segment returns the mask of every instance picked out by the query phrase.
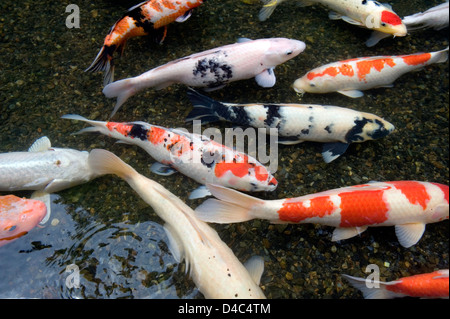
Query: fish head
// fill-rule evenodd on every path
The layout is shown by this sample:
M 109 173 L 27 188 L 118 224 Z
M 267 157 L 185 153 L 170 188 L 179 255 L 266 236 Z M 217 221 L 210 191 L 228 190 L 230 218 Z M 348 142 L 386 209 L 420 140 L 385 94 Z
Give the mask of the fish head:
M 407 32 L 407 28 L 398 15 L 387 7 L 381 6 L 379 10 L 375 11 L 368 16 L 365 22 L 366 27 L 370 29 L 395 36 L 406 36 Z
M 432 219 L 428 222 L 437 222 L 449 219 L 449 186 L 447 185 L 440 184 L 436 183 L 432 183 L 441 189 L 442 193 L 442 197 L 443 197 L 439 202 L 431 211 L 430 218 Z
M 376 117 L 369 121 L 364 125 L 363 129 L 363 133 L 366 137 L 367 135 L 367 140 L 374 140 L 385 137 L 395 130 L 395 129 L 394 125 L 387 121 L 379 117 Z
M 47 207 L 43 201 L 31 199 L 23 199 L 10 194 L 1 198 L 0 203 L 0 247 L 24 235 L 34 228 L 37 224 L 43 220 L 47 213 Z
M 303 95 L 303 94 L 307 92 L 312 93 L 320 93 L 320 91 L 319 87 L 315 82 L 318 80 L 309 80 L 306 76 L 301 77 L 294 81 L 293 85 L 293 89 L 298 93 Z
M 270 43 L 269 48 L 264 52 L 263 63 L 267 68 L 274 67 L 287 61 L 295 57 L 302 52 L 303 52 L 306 46 L 304 42 L 298 40 L 283 38 L 273 38 L 269 39 Z

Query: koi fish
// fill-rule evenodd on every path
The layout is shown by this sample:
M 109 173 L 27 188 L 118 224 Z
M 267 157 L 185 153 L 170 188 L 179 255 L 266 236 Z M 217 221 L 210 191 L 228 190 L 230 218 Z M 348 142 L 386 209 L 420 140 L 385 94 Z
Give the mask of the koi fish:
M 44 202 L 38 200 L 21 198 L 14 195 L 6 195 L 4 196 L 0 196 L 0 247 L 17 239 L 28 233 L 32 229 L 40 223 L 47 214 L 47 208 Z
M 207 185 L 208 189 L 218 199 L 208 199 L 196 209 L 197 217 L 207 222 L 226 223 L 241 222 L 257 218 L 266 219 L 274 223 L 315 223 L 327 226 L 336 227 L 333 233 L 332 241 L 344 240 L 355 236 L 365 231 L 368 227 L 385 226 L 395 226 L 396 235 L 401 245 L 407 248 L 416 244 L 422 236 L 427 223 L 438 222 L 449 218 L 449 186 L 436 183 L 411 181 L 394 181 L 392 182 L 377 182 L 335 189 L 294 198 L 275 200 L 263 200 L 217 185 Z
M 273 71 L 274 67 L 295 57 L 305 49 L 305 42 L 283 38 L 274 38 L 253 40 L 241 38 L 237 43 L 212 49 L 175 60 L 146 72 L 136 77 L 120 80 L 107 85 L 103 90 L 106 97 L 111 98 L 117 97 L 117 102 L 111 117 L 127 99 L 143 89 L 153 87 L 157 89 L 163 89 L 175 83 L 179 83 L 194 87 L 202 87 L 212 90 L 222 88 L 228 83 L 235 81 L 248 79 L 255 77 L 256 82 L 263 87 L 271 87 L 275 85 L 276 79 Z
M 296 92 L 303 94 L 306 92 L 311 93 L 324 93 L 337 92 L 352 98 L 362 97 L 365 94 L 360 90 L 364 90 L 381 87 L 393 87 L 393 82 L 405 73 L 410 72 L 435 63 L 443 63 L 447 61 L 449 47 L 440 51 L 428 53 L 418 53 L 409 55 L 389 56 L 380 56 L 357 58 L 332 63 L 321 66 L 310 71 L 294 82 L 293 87 Z
M 346 22 L 355 25 L 395 36 L 406 36 L 407 30 L 401 19 L 392 9 L 388 4 L 380 4 L 379 2 L 371 0 L 300 0 L 300 6 L 306 6 L 320 4 L 331 10 L 328 17 L 333 20 L 341 19 Z M 278 5 L 287 0 L 261 0 L 265 3 L 259 14 L 260 21 L 265 21 L 273 12 Z
M 89 163 L 98 174 L 114 174 L 125 180 L 138 194 L 142 199 L 150 205 L 165 223 L 164 228 L 168 237 L 170 250 L 179 263 L 184 257 L 186 264 L 186 273 L 189 269 L 189 275 L 205 298 L 266 298 L 258 284 L 264 268 L 263 258 L 257 257 L 250 258 L 245 268 L 231 250 L 220 238 L 216 231 L 208 225 L 196 218 L 193 210 L 177 197 L 161 185 L 137 172 L 130 166 L 109 151 L 98 149 L 92 150 Z
M 175 21 L 184 23 L 191 15 L 193 9 L 201 5 L 205 0 L 149 0 L 132 7 L 115 23 L 106 37 L 103 46 L 93 62 L 85 71 L 89 71 L 93 72 L 100 71 L 104 71 L 104 85 L 111 83 L 114 78 L 114 72 L 113 55 L 118 50 L 122 56 L 125 47 L 126 41 L 130 38 L 138 36 L 153 35 L 159 43 L 163 42 L 167 33 L 167 25 Z
M 421 29 L 425 29 L 432 28 L 435 30 L 440 30 L 449 26 L 449 1 L 446 2 L 431 8 L 422 13 L 422 12 L 417 13 L 409 16 L 404 17 L 402 20 L 406 27 L 408 31 L 415 31 Z M 381 40 L 389 36 L 383 32 L 374 31 L 371 36 L 366 42 L 367 47 L 371 47 L 378 43 Z
M 373 114 L 361 112 L 346 108 L 334 106 L 299 104 L 237 104 L 218 102 L 191 89 L 188 92 L 188 96 L 194 106 L 193 110 L 188 115 L 186 121 L 200 120 L 204 123 L 208 123 L 221 120 L 228 121 L 238 125 L 252 126 L 258 128 L 276 128 L 278 133 L 278 143 L 290 145 L 308 141 L 324 143 L 323 147 L 322 156 L 325 162 L 329 163 L 344 153 L 351 143 L 357 143 L 382 138 L 391 133 L 395 129 L 392 124 Z
M 429 9 L 424 12 L 420 12 L 412 15 L 407 16 L 403 18 L 403 22 L 407 27 L 408 31 L 412 31 L 414 30 L 432 28 L 435 30 L 440 30 L 444 28 L 449 26 L 449 3 L 448 1 L 436 6 Z
M 68 114 L 61 118 L 83 121 L 93 126 L 83 129 L 77 133 L 92 132 L 98 132 L 130 144 L 134 144 L 142 148 L 154 159 L 159 163 L 152 165 L 152 172 L 162 175 L 169 175 L 177 171 L 193 179 L 200 184 L 213 183 L 246 191 L 273 191 L 277 186 L 277 181 L 265 166 L 252 157 L 233 149 L 220 144 L 204 136 L 176 129 L 171 129 L 153 125 L 143 122 L 130 122 L 124 123 L 95 121 L 87 119 L 78 115 Z M 205 196 L 209 193 L 203 193 L 204 186 L 191 193 L 191 199 Z
M 404 297 L 437 298 L 449 299 L 449 269 L 444 269 L 428 273 L 420 274 L 401 278 L 394 281 L 387 282 L 371 281 L 370 289 L 366 284 L 366 279 L 345 275 L 341 275 L 349 281 L 352 286 L 360 290 L 366 299 L 386 299 Z
M 0 191 L 31 190 L 40 190 L 49 193 L 57 192 L 64 189 L 86 182 L 98 177 L 90 168 L 87 161 L 89 154 L 88 152 L 65 148 L 56 148 L 52 147 L 49 139 L 45 136 L 36 140 L 27 152 L 9 152 L 0 154 Z

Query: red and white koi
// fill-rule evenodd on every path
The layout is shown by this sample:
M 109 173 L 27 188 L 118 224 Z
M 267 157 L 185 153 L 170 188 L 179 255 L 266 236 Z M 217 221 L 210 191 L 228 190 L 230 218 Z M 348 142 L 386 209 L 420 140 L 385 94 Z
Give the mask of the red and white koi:
M 29 190 L 41 190 L 48 193 L 57 192 L 64 189 L 87 182 L 97 177 L 95 173 L 90 170 L 87 160 L 89 156 L 89 152 L 65 148 L 56 148 L 52 147 L 49 139 L 44 136 L 35 141 L 27 152 L 9 152 L 0 154 L 0 191 Z
M 391 282 L 370 281 L 370 285 L 367 285 L 366 279 L 347 275 L 341 275 L 350 282 L 351 285 L 361 291 L 365 299 L 387 299 L 405 297 L 436 298 L 449 299 L 449 269 L 443 269 L 428 273 L 421 274 L 400 278 Z
M 264 262 L 262 258 L 256 256 L 249 259 L 244 266 L 237 258 L 227 244 L 223 242 L 215 230 L 207 224 L 197 219 L 193 210 L 177 197 L 161 185 L 137 172 L 130 166 L 113 154 L 105 150 L 93 149 L 88 162 L 98 174 L 114 174 L 125 180 L 139 195 L 145 202 L 149 204 L 165 223 L 164 228 L 169 239 L 168 246 L 177 262 L 186 261 L 186 270 L 198 288 L 205 298 L 211 298 L 234 299 L 241 298 L 262 299 L 266 297 L 259 286 L 260 279 L 264 269 Z
M 447 61 L 448 57 L 448 48 L 436 52 L 394 56 L 380 56 L 356 58 L 342 61 L 335 62 L 321 66 L 310 71 L 294 82 L 293 87 L 296 92 L 303 94 L 306 92 L 311 93 L 324 93 L 337 92 L 352 98 L 362 97 L 365 94 L 360 90 L 366 90 L 381 87 L 392 87 L 395 80 L 404 74 L 424 67 L 436 63 L 443 63 Z
M 386 136 L 394 130 L 394 126 L 387 121 L 373 114 L 336 106 L 301 104 L 237 104 L 218 102 L 191 89 L 188 92 L 188 96 L 194 106 L 193 110 L 188 114 L 186 121 L 201 120 L 205 123 L 223 120 L 239 125 L 252 126 L 258 128 L 277 128 L 278 143 L 291 145 L 307 141 L 324 143 L 322 154 L 324 161 L 329 163 L 344 153 L 350 144 L 378 139 Z
M 218 199 L 208 199 L 196 209 L 197 216 L 206 222 L 226 223 L 241 222 L 257 218 L 266 219 L 273 223 L 315 223 L 328 226 L 336 227 L 331 240 L 336 241 L 353 237 L 365 231 L 368 227 L 385 226 L 395 226 L 396 235 L 401 245 L 405 247 L 409 247 L 417 243 L 422 236 L 427 223 L 438 222 L 449 218 L 449 187 L 438 183 L 411 181 L 394 181 L 392 182 L 377 182 L 335 189 L 294 198 L 275 200 L 264 200 L 216 185 L 207 185 L 208 189 Z
M 265 166 L 252 157 L 216 142 L 205 136 L 191 133 L 177 129 L 171 129 L 153 125 L 143 122 L 129 122 L 125 123 L 92 121 L 78 115 L 68 114 L 61 118 L 83 121 L 93 126 L 83 129 L 77 133 L 92 132 L 98 132 L 103 134 L 140 147 L 159 163 L 151 171 L 164 175 L 169 175 L 176 170 L 202 184 L 213 183 L 245 191 L 273 191 L 277 186 L 277 181 Z
M 145 88 L 151 88 L 162 89 L 176 83 L 182 84 L 193 87 L 202 87 L 210 90 L 222 88 L 228 83 L 235 81 L 249 79 L 254 77 L 258 84 L 263 87 L 271 87 L 275 85 L 276 79 L 273 69 L 278 65 L 292 59 L 305 49 L 305 43 L 301 41 L 283 38 L 273 38 L 253 40 L 241 38 L 237 43 L 219 47 L 175 60 L 146 72 L 136 77 L 124 79 L 107 85 L 103 90 L 106 97 L 111 98 L 117 97 L 117 101 L 111 117 L 127 99 Z
M 47 207 L 44 202 L 33 199 L 20 198 L 14 195 L 6 195 L 4 196 L 0 196 L 0 247 L 17 239 L 28 233 L 32 229 L 40 223 L 47 214 Z
M 371 0 L 300 0 L 300 5 L 307 6 L 309 5 L 320 4 L 331 10 L 329 18 L 333 20 L 341 19 L 346 22 L 351 24 L 389 34 L 396 36 L 405 36 L 407 32 L 406 28 L 401 19 L 392 9 L 389 5 L 384 4 Z M 287 0 L 261 0 L 265 3 L 259 14 L 259 19 L 263 21 L 270 17 L 270 16 L 278 5 Z
M 126 42 L 129 38 L 138 36 L 153 35 L 158 42 L 162 43 L 166 36 L 167 32 L 167 25 L 175 21 L 184 22 L 189 18 L 193 10 L 207 0 L 150 0 L 141 3 L 129 9 L 127 13 L 115 23 L 106 37 L 103 46 L 92 64 L 85 71 L 104 71 L 104 85 L 108 84 L 114 80 L 114 72 L 113 55 L 117 50 L 122 55 Z

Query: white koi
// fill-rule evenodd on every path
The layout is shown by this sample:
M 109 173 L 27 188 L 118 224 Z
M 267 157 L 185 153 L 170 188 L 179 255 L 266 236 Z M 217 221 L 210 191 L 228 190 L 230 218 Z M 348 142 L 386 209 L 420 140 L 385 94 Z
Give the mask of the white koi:
M 441 4 L 431 8 L 426 11 L 407 16 L 403 18 L 403 22 L 407 27 L 408 31 L 411 31 L 421 29 L 432 28 L 435 30 L 440 30 L 444 28 L 449 26 L 449 3 L 448 1 Z
M 95 121 L 87 119 L 78 115 L 68 114 L 61 118 L 83 121 L 93 126 L 83 129 L 77 133 L 92 132 L 98 132 L 131 144 L 135 144 L 143 149 L 160 164 L 152 165 L 152 171 L 161 175 L 169 175 L 177 171 L 193 179 L 200 184 L 215 183 L 245 191 L 273 191 L 277 185 L 277 181 L 264 165 L 259 162 L 254 158 L 243 153 L 218 143 L 205 136 L 191 133 L 177 129 L 171 129 L 153 125 L 143 122 L 129 122 L 123 123 Z M 190 198 L 198 198 L 200 192 L 196 192 Z
M 205 298 L 223 298 L 227 299 L 246 298 L 266 298 L 259 285 L 264 266 L 262 258 L 255 257 L 248 262 L 246 269 L 234 254 L 232 250 L 222 241 L 216 231 L 208 225 L 196 218 L 193 210 L 177 197 L 161 185 L 136 172 L 133 168 L 108 151 L 99 149 L 91 150 L 89 163 L 98 174 L 114 174 L 125 180 L 138 194 L 145 202 L 149 204 L 165 223 L 164 228 L 169 239 L 169 247 L 176 260 L 180 263 L 184 257 L 186 264 L 186 273 L 189 269 L 189 275 Z
M 407 33 L 406 27 L 398 15 L 391 9 L 389 5 L 384 4 L 371 0 L 300 0 L 300 5 L 304 6 L 320 4 L 331 10 L 328 17 L 333 20 L 341 19 L 346 22 L 355 25 L 395 36 L 405 36 Z M 260 12 L 259 19 L 263 21 L 270 17 L 270 16 L 278 5 L 287 0 L 262 0 L 264 5 Z
M 305 43 L 301 41 L 283 38 L 274 38 L 253 40 L 241 38 L 237 43 L 211 49 L 175 60 L 146 72 L 136 77 L 125 79 L 108 84 L 102 91 L 108 99 L 117 97 L 117 102 L 111 116 L 112 117 L 124 102 L 139 91 L 148 88 L 162 89 L 176 83 L 184 84 L 188 86 L 212 89 L 218 89 L 233 81 L 244 80 L 255 77 L 258 84 L 263 87 L 271 87 L 275 85 L 276 79 L 273 69 L 278 65 L 292 59 L 305 49 Z
M 394 130 L 394 126 L 390 123 L 376 115 L 336 106 L 301 104 L 237 104 L 218 102 L 191 89 L 188 92 L 188 96 L 194 106 L 193 110 L 188 114 L 186 121 L 201 120 L 205 123 L 222 120 L 231 122 L 238 125 L 252 126 L 258 128 L 276 128 L 278 133 L 278 144 L 295 144 L 307 141 L 324 143 L 322 154 L 325 162 L 329 163 L 344 153 L 350 144 L 378 139 L 386 136 Z
M 89 153 L 85 151 L 80 151 L 67 148 L 56 148 L 52 147 L 49 139 L 44 136 L 35 141 L 27 152 L 9 152 L 0 154 L 0 191 L 33 190 L 39 190 L 49 193 L 57 192 L 64 189 L 87 182 L 99 176 L 89 168 L 88 161 Z
M 448 59 L 448 47 L 440 51 L 428 53 L 419 53 L 407 55 L 364 57 L 335 62 L 321 66 L 310 71 L 300 78 L 295 81 L 293 85 L 295 91 L 302 94 L 306 92 L 311 93 L 324 93 L 337 92 L 352 98 L 362 97 L 365 94 L 360 90 L 365 90 L 382 87 L 392 87 L 395 80 L 404 74 L 424 67 L 436 63 L 445 63 Z

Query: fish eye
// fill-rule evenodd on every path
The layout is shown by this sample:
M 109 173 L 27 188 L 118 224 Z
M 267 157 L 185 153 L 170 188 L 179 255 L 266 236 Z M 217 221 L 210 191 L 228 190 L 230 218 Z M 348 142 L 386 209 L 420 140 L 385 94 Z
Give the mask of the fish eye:
M 310 83 L 311 88 L 312 87 L 315 87 L 315 84 L 314 83 Z
M 292 51 L 288 51 L 287 50 L 286 55 L 290 55 L 294 52 Z
M 385 27 L 386 25 L 387 24 L 383 22 L 382 21 L 381 26 Z

